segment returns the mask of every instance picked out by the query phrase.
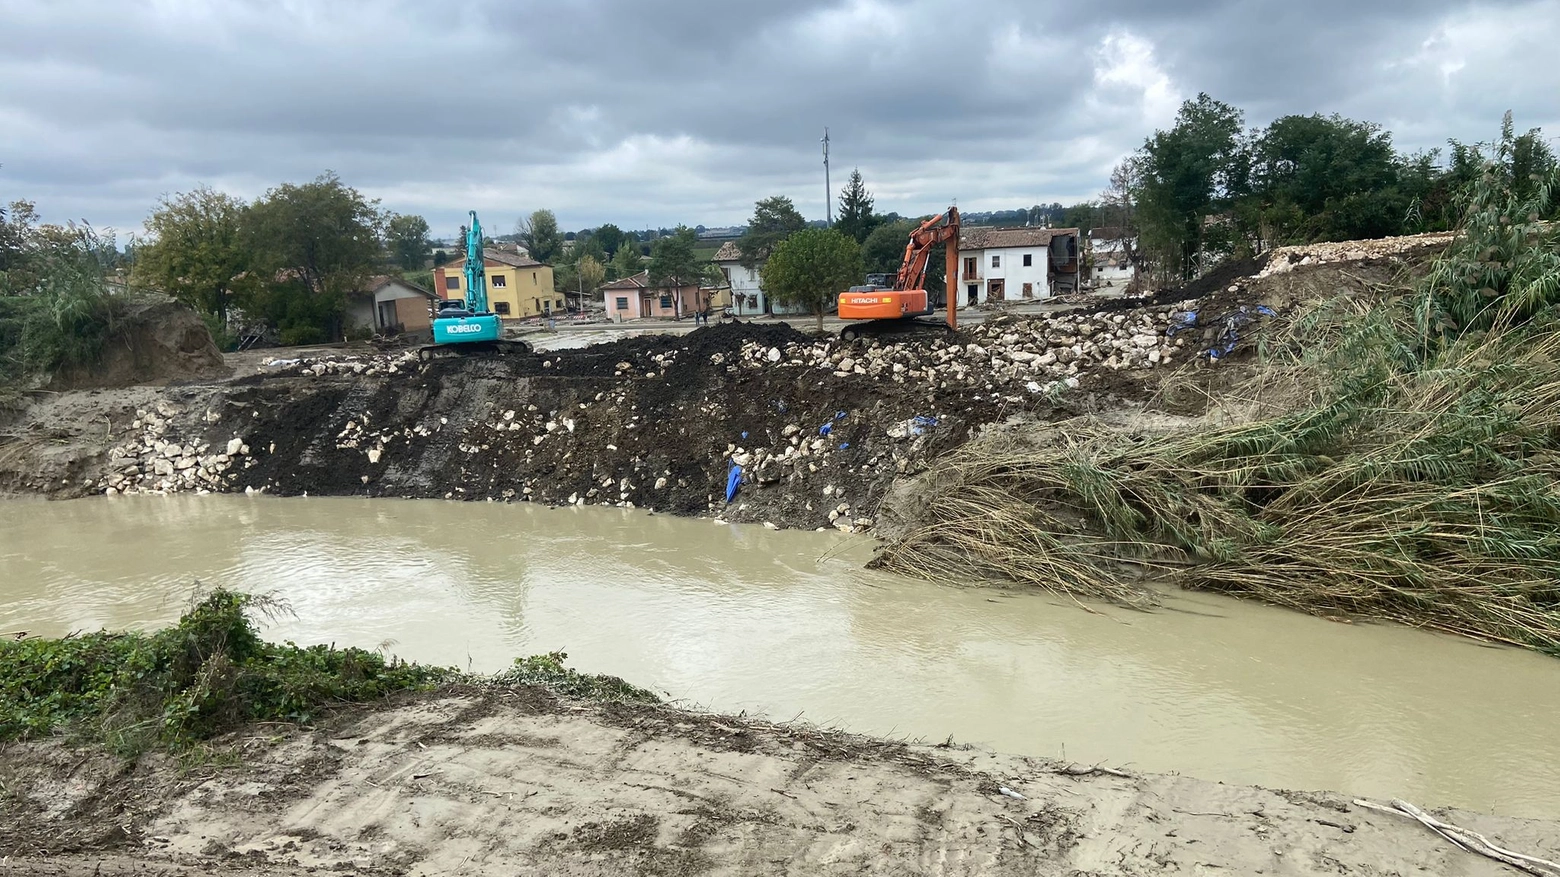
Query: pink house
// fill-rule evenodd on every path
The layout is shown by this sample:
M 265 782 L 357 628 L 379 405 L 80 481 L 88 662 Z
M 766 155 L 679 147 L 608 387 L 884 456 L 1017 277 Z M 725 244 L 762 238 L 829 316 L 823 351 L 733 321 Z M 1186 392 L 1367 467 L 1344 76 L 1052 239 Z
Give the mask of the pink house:
M 618 322 L 642 319 L 678 319 L 692 316 L 695 312 L 709 307 L 712 292 L 693 285 L 676 288 L 650 285 L 648 271 L 644 271 L 630 277 L 608 283 L 602 289 L 607 316 L 611 321 Z

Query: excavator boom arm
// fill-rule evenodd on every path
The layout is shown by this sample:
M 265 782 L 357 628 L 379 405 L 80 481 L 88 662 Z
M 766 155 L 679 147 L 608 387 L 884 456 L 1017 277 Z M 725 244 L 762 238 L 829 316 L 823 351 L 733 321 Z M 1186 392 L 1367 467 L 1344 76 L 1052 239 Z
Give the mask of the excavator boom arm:
M 945 213 L 928 219 L 911 235 L 895 283 L 895 290 L 911 290 L 923 288 L 930 258 L 936 245 L 957 239 L 960 227 L 959 215 L 955 207 Z

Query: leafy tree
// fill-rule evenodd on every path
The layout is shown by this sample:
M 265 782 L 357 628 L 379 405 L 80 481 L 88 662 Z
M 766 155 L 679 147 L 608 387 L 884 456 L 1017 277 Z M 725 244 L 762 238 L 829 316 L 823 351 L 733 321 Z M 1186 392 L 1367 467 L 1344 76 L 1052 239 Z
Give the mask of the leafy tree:
M 1253 183 L 1260 199 L 1264 236 L 1276 244 L 1321 240 L 1345 240 L 1399 233 L 1407 204 L 1396 188 L 1398 167 L 1390 136 L 1373 123 L 1358 122 L 1334 115 L 1291 116 L 1276 119 L 1256 140 L 1253 149 Z
M 593 239 L 598 241 L 605 255 L 609 258 L 614 257 L 625 239 L 625 233 L 614 224 L 609 223 L 603 225 L 594 232 Z
M 632 276 L 643 270 L 643 258 L 639 242 L 628 234 L 620 244 L 613 257 L 609 267 L 618 279 Z
M 327 341 L 339 332 L 345 294 L 360 288 L 376 268 L 382 249 L 381 234 L 383 219 L 376 205 L 329 172 L 304 185 L 286 184 L 273 189 L 250 207 L 246 237 L 258 270 L 259 289 L 240 303 L 247 312 L 264 317 L 279 328 L 284 343 L 299 344 Z
M 1205 218 L 1228 208 L 1246 190 L 1249 178 L 1249 154 L 1242 134 L 1243 114 L 1239 110 L 1204 93 L 1183 103 L 1172 128 L 1149 137 L 1140 151 L 1139 204 L 1144 243 L 1179 277 L 1192 278 L 1201 266 L 1210 225 Z
M 759 267 L 768 257 L 775 247 L 791 235 L 807 227 L 807 222 L 795 208 L 790 198 L 783 196 L 772 196 L 756 203 L 754 214 L 745 233 L 737 242 L 740 261 L 743 266 L 751 269 Z
M 851 237 L 859 244 L 863 244 L 868 236 L 879 221 L 873 211 L 874 199 L 865 187 L 859 169 L 853 169 L 846 186 L 840 195 L 838 217 L 835 223 L 836 229 Z
M 584 306 L 584 297 L 595 292 L 604 282 L 606 275 L 605 266 L 591 255 L 584 255 L 578 261 L 575 267 L 577 278 L 577 290 L 580 296 L 580 307 Z
M 697 241 L 696 232 L 685 226 L 679 226 L 673 234 L 659 239 L 653 245 L 648 271 L 650 284 L 667 286 L 675 289 L 701 283 L 708 275 L 706 264 L 699 259 L 695 251 Z M 680 309 L 681 297 L 675 299 Z
M 9 294 L 31 289 L 37 280 L 28 269 L 33 259 L 38 217 L 33 203 L 23 200 L 17 200 L 10 203 L 9 216 L 0 208 L 0 293 Z
M 868 235 L 861 249 L 865 273 L 897 273 L 902 262 L 909 236 L 920 224 L 913 220 L 899 220 L 879 225 Z
M 564 237 L 559 231 L 556 217 L 551 210 L 538 209 L 517 224 L 517 234 L 520 240 L 532 257 L 542 263 L 550 265 L 557 261 L 563 249 Z
M 404 271 L 413 271 L 422 269 L 431 246 L 429 238 L 429 225 L 423 217 L 416 215 L 391 215 L 386 224 L 386 231 L 388 247 L 394 263 Z
M 828 305 L 836 299 L 839 293 L 855 283 L 862 273 L 861 251 L 854 239 L 834 229 L 807 229 L 797 232 L 775 247 L 762 269 L 763 285 L 771 296 L 781 302 L 807 305 L 817 315 L 817 328 L 821 333 L 823 316 Z
M 139 246 L 131 278 L 136 285 L 160 289 L 196 309 L 215 318 L 219 328 L 226 325 L 231 294 L 254 263 L 250 241 L 244 236 L 248 207 L 239 199 L 203 186 L 193 191 L 163 198 L 144 224 L 153 239 Z

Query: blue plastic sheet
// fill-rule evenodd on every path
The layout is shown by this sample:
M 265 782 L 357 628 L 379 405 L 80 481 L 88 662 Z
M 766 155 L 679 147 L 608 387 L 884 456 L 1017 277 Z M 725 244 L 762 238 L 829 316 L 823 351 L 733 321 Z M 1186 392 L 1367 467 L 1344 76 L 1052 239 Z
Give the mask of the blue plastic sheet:
M 742 477 L 742 468 L 734 463 L 729 470 L 726 492 L 726 501 L 729 503 L 736 497 L 739 491 Z

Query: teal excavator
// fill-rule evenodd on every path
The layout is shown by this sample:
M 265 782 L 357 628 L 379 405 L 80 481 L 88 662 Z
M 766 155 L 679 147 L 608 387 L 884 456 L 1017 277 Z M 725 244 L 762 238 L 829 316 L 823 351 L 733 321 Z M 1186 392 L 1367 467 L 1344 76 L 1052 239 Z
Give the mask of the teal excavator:
M 475 211 L 470 211 L 471 222 L 466 235 L 466 253 L 463 272 L 464 300 L 442 300 L 433 323 L 433 345 L 424 347 L 418 353 L 423 361 L 438 357 L 479 353 L 530 353 L 531 347 L 523 342 L 503 339 L 501 317 L 489 310 L 486 281 L 482 230 Z

